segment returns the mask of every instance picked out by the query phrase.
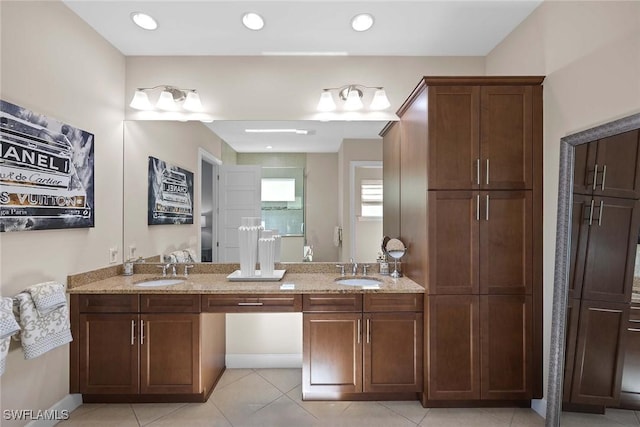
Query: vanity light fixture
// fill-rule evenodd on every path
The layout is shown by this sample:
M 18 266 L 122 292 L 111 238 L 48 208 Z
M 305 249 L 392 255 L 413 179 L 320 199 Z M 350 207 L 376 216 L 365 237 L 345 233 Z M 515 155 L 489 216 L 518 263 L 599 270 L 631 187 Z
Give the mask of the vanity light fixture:
M 133 12 L 130 16 L 133 22 L 138 26 L 143 29 L 151 31 L 157 29 L 158 25 L 155 19 L 149 15 L 142 12 Z
M 155 106 L 156 108 L 167 111 L 177 111 L 184 110 L 192 112 L 199 112 L 203 110 L 199 95 L 195 89 L 182 89 L 172 86 L 164 85 L 160 85 L 149 88 L 140 88 L 136 89 L 134 96 L 130 104 L 132 108 L 140 110 L 152 110 L 154 108 L 149 99 L 148 93 L 162 89 Z
M 369 30 L 373 26 L 374 20 L 373 15 L 366 13 L 362 13 L 353 17 L 351 21 L 351 25 L 353 29 L 358 32 L 363 32 Z
M 343 109 L 351 111 L 362 109 L 364 106 L 362 99 L 364 95 L 367 91 L 374 91 L 373 97 L 369 107 L 370 110 L 383 110 L 390 107 L 390 103 L 383 87 L 372 87 L 355 84 L 351 84 L 336 88 L 327 88 L 323 89 L 317 108 L 319 111 L 326 112 L 334 111 L 337 107 L 332 93 L 335 92 L 340 100 L 344 101 Z
M 248 29 L 256 31 L 261 30 L 264 26 L 264 19 L 258 14 L 254 12 L 248 12 L 243 15 L 242 20 L 243 25 Z

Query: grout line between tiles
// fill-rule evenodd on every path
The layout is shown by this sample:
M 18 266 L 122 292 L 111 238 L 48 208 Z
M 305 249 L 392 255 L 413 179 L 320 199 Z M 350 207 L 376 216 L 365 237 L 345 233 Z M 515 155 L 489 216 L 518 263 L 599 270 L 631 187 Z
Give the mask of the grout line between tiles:
M 142 424 L 139 420 L 139 425 L 142 427 L 147 426 L 168 416 L 185 407 L 189 403 L 183 403 L 183 404 L 179 406 L 172 411 L 166 414 L 154 419 L 150 421 L 145 424 Z M 134 408 L 134 414 L 136 414 L 137 419 L 137 415 Z
M 139 427 L 143 426 L 135 411 L 131 403 L 130 403 L 128 404 L 129 408 L 133 414 Z
M 394 410 L 393 408 L 388 406 L 384 404 L 384 401 L 378 401 L 375 403 L 377 403 L 381 406 L 389 410 L 395 414 L 402 417 L 406 419 L 410 422 L 415 425 L 417 425 L 420 423 L 417 423 L 412 420 L 403 414 Z
M 229 425 L 233 427 L 233 423 L 231 421 L 225 414 L 220 407 L 217 406 L 210 397 L 208 401 L 205 403 L 209 403 L 215 407 L 220 413 L 223 417 L 228 423 Z

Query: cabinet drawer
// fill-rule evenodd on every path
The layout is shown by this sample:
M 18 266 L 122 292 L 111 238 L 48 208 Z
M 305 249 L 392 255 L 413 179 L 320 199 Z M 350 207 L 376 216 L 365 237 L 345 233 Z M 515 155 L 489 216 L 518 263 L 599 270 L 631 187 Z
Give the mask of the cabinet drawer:
M 138 312 L 139 308 L 139 300 L 138 295 L 114 294 L 83 294 L 78 297 L 79 305 L 79 311 L 82 313 L 111 313 L 134 312 Z
M 361 294 L 308 294 L 303 296 L 303 312 L 361 312 L 363 305 L 363 299 Z
M 229 295 L 202 295 L 202 312 L 221 312 L 232 313 L 255 312 L 300 312 L 302 308 L 302 300 L 301 295 L 269 295 L 265 294 L 249 295 L 241 295 L 233 294 Z
M 174 312 L 183 313 L 200 313 L 200 295 L 171 294 L 167 295 L 149 294 L 149 295 L 140 295 L 140 307 L 142 313 L 170 313 Z
M 364 294 L 364 312 L 423 312 L 424 294 Z

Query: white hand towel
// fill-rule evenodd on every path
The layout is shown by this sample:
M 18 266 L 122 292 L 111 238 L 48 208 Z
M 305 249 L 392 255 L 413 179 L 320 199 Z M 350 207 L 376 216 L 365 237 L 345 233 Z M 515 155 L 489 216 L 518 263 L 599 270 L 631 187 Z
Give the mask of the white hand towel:
M 13 312 L 13 300 L 10 298 L 4 297 L 0 299 L 0 376 L 4 373 L 6 365 L 6 357 L 8 353 L 11 337 L 13 335 L 20 331 L 20 327 L 16 321 Z
M 44 315 L 39 314 L 30 293 L 26 292 L 22 292 L 15 297 L 13 309 L 21 329 L 19 336 L 22 346 L 25 359 L 33 359 L 57 347 L 72 341 L 69 318 L 69 312 L 66 304 L 53 310 Z

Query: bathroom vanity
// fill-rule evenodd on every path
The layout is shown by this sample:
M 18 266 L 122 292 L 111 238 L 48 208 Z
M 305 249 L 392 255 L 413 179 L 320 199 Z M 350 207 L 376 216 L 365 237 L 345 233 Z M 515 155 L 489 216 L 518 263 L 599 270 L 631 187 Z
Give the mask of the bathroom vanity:
M 82 393 L 84 402 L 205 402 L 225 368 L 225 313 L 303 312 L 303 399 L 341 400 L 418 399 L 423 389 L 423 288 L 408 278 L 394 279 L 374 274 L 381 282 L 377 290 L 336 284 L 336 273 L 287 273 L 281 282 L 228 282 L 226 273 L 192 274 L 175 286 L 141 287 L 135 284 L 158 277 L 152 274 L 136 274 L 132 276 L 115 276 L 70 288 L 73 341 L 70 350 L 70 393 Z M 280 290 L 281 283 L 295 283 L 294 290 Z

